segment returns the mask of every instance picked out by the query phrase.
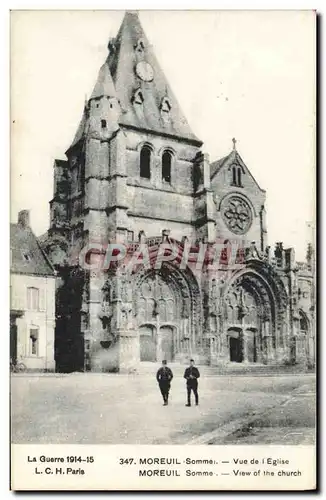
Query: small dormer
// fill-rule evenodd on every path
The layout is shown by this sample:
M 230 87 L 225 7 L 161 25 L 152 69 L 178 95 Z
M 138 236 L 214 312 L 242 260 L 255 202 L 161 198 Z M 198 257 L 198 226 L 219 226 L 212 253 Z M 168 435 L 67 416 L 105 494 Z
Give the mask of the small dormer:
M 132 103 L 135 104 L 142 105 L 144 101 L 144 98 L 142 90 L 139 88 L 137 89 L 136 89 L 132 97 Z
M 168 113 L 166 114 L 170 113 L 171 107 L 172 107 L 169 98 L 166 96 L 164 96 L 161 101 L 160 108 L 161 113 L 163 114 Z
M 139 38 L 134 46 L 135 52 L 142 54 L 144 52 L 145 48 L 145 42 L 143 38 Z

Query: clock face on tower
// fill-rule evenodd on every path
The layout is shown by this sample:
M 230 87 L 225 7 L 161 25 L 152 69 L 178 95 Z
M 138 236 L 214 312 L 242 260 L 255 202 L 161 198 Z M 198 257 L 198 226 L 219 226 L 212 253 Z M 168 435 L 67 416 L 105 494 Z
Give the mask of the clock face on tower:
M 252 212 L 250 207 L 248 203 L 242 198 L 238 196 L 230 196 L 222 202 L 221 211 L 222 216 L 225 223 L 229 230 L 236 234 L 244 234 L 250 229 L 252 222 Z
M 145 61 L 140 61 L 136 66 L 136 72 L 137 76 L 143 80 L 143 81 L 148 82 L 152 81 L 154 76 L 154 72 L 152 67 L 149 63 Z

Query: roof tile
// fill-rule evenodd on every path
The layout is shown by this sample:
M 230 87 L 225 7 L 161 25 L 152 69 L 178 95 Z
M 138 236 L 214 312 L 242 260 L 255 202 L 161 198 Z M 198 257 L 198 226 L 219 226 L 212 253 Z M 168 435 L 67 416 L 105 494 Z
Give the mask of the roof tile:
M 40 246 L 36 237 L 29 227 L 24 227 L 19 224 L 10 224 L 10 239 L 11 261 L 10 272 L 31 275 L 54 276 L 55 273 L 53 268 Z

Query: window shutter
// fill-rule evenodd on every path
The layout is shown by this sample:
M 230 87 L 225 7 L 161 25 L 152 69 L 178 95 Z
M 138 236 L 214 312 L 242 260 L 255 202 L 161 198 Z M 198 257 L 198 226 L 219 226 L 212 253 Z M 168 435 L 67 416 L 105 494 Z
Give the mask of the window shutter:
M 39 292 L 39 310 L 41 311 L 45 311 L 46 307 L 46 290 L 44 289 L 40 289 Z
M 21 290 L 17 290 L 17 285 L 15 286 L 11 286 L 11 308 L 14 309 L 25 309 L 26 307 L 24 301 L 24 296 L 21 292 Z
M 26 293 L 26 308 L 27 310 L 31 310 L 32 308 L 32 291 L 30 287 L 28 287 Z

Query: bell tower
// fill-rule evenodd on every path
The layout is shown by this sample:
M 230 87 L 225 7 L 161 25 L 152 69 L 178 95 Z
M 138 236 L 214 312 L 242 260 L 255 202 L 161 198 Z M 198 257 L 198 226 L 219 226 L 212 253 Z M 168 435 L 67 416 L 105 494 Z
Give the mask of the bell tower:
M 155 237 L 168 230 L 172 237 L 181 241 L 183 236 L 196 237 L 197 231 L 193 224 L 194 207 L 199 206 L 200 232 L 205 224 L 201 208 L 209 180 L 206 172 L 204 189 L 194 202 L 194 165 L 208 169 L 208 161 L 199 160 L 201 142 L 193 133 L 169 85 L 143 29 L 136 12 L 126 12 L 116 37 L 109 40 L 107 58 L 99 71 L 96 83 L 90 97 L 85 103 L 81 121 L 71 145 L 66 152 L 67 160 L 55 160 L 55 183 L 54 196 L 51 202 L 51 221 L 46 248 L 62 278 L 58 298 L 60 317 L 56 335 L 59 340 L 59 350 L 71 352 L 71 359 L 65 363 L 73 369 L 112 370 L 128 369 L 139 357 L 135 326 L 130 319 L 134 314 L 130 300 L 126 302 L 128 279 L 120 273 L 110 277 L 103 270 L 91 271 L 83 260 L 85 256 L 84 248 L 95 248 L 98 260 L 102 258 L 109 243 L 135 241 L 140 233 L 143 238 Z M 76 352 L 81 353 L 76 362 Z

